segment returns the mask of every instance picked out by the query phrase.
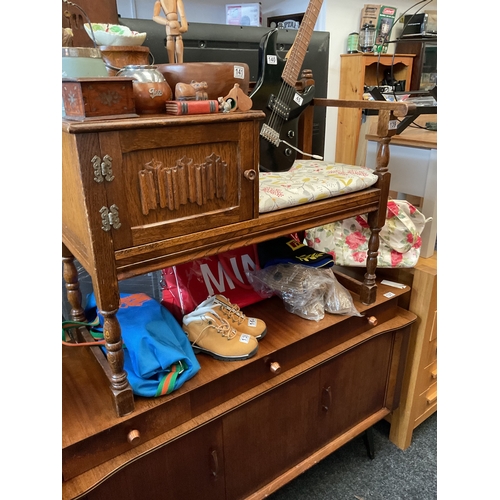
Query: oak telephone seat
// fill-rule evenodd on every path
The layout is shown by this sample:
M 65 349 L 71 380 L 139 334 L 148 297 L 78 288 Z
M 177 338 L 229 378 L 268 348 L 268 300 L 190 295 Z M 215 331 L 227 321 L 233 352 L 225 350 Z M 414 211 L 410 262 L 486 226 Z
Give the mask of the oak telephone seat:
M 124 224 L 118 222 L 115 231 L 113 206 L 101 208 L 97 218 L 104 221 L 106 232 L 93 234 L 92 228 L 82 228 L 75 207 L 63 211 L 63 267 L 68 300 L 71 306 L 71 321 L 85 321 L 78 281 L 78 272 L 74 263 L 75 257 L 90 274 L 94 287 L 103 266 L 108 276 L 114 280 L 126 279 L 199 257 L 214 254 L 236 246 L 242 246 L 289 234 L 366 213 L 371 230 L 365 274 L 362 281 L 342 273 L 337 273 L 338 280 L 350 290 L 358 294 L 363 304 L 372 304 L 376 299 L 376 273 L 379 233 L 384 224 L 390 183 L 389 160 L 389 144 L 392 136 L 396 133 L 395 120 L 412 112 L 414 105 L 402 102 L 354 101 L 314 98 L 300 118 L 298 148 L 307 153 L 312 152 L 313 106 L 376 109 L 379 113 L 377 133 L 379 143 L 375 173 L 377 179 L 375 184 L 365 189 L 318 200 L 311 203 L 259 214 L 259 188 L 257 184 L 258 145 L 250 141 L 249 132 L 259 126 L 263 117 L 260 111 L 251 110 L 247 115 L 237 112 L 179 117 L 141 117 L 136 119 L 97 121 L 92 124 L 63 122 L 63 203 L 71 203 L 71 190 L 80 183 L 68 165 L 83 158 L 78 152 L 79 148 L 93 145 L 97 134 L 102 137 L 101 146 L 107 143 L 116 157 L 136 154 L 133 150 L 142 148 L 141 141 L 146 141 L 147 148 L 158 147 L 148 134 L 158 122 L 160 127 L 174 123 L 193 123 L 193 136 L 179 141 L 182 146 L 193 140 L 192 147 L 196 147 L 196 135 L 201 133 L 206 141 L 212 130 L 221 130 L 226 125 L 228 129 L 243 116 L 249 127 L 240 138 L 248 142 L 244 155 L 239 152 L 238 161 L 249 162 L 239 166 L 243 175 L 241 183 L 253 185 L 248 191 L 235 194 L 234 203 L 253 201 L 253 206 L 245 209 L 244 218 L 250 220 L 236 224 L 235 210 L 230 208 L 219 233 L 212 230 L 217 224 L 214 217 L 201 213 L 199 220 L 206 224 L 206 230 L 192 236 L 192 213 L 188 222 L 168 220 L 169 236 L 162 242 L 149 245 L 148 239 L 165 238 L 165 234 L 159 232 L 160 225 L 150 225 L 142 231 L 136 218 L 129 215 L 131 237 L 119 236 Z M 110 336 L 107 346 L 108 360 L 99 360 L 110 380 L 117 414 L 122 415 L 134 410 L 133 398 L 123 368 L 120 328 L 115 316 L 118 308 L 118 288 L 112 292 L 101 292 L 111 297 L 107 303 L 116 303 L 116 307 L 100 306 L 108 323 L 105 327 Z M 236 80 L 229 78 L 236 63 L 189 63 L 184 65 L 161 65 L 166 78 L 174 84 L 178 76 L 171 76 L 180 71 L 184 80 L 198 80 L 204 76 L 209 89 L 216 87 L 218 92 L 229 92 Z M 305 77 L 296 83 L 298 90 L 311 83 L 311 75 L 306 73 Z M 107 238 L 110 234 L 115 240 L 116 254 Z M 87 208 L 83 200 L 81 213 L 83 218 L 87 217 Z M 242 90 L 247 90 L 250 82 L 246 78 L 241 84 Z M 122 194 L 124 206 L 129 202 L 130 193 Z M 115 260 L 116 269 L 108 269 L 110 259 Z M 115 139 L 121 140 L 124 151 L 119 151 Z M 132 144 L 123 144 L 123 138 L 134 139 Z M 221 74 L 225 78 L 226 88 L 220 86 Z M 104 182 L 95 186 L 95 190 L 102 190 Z M 131 130 L 137 125 L 141 129 L 136 133 Z M 169 130 L 182 134 L 175 126 Z M 144 161 L 145 157 L 142 153 L 137 157 Z M 144 252 L 144 261 L 137 257 Z M 225 234 L 225 239 L 221 240 L 218 234 Z M 96 290 L 98 304 L 101 294 Z M 89 160 L 95 166 L 95 157 Z M 100 222 L 91 223 L 98 226 Z

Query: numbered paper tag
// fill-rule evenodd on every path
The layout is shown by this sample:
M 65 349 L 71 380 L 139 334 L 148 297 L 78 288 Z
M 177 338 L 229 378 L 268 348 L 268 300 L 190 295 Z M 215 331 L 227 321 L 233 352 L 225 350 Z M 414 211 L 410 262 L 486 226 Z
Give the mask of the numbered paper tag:
M 296 93 L 294 96 L 293 100 L 300 106 L 301 106 L 303 102 L 303 97 Z
M 245 72 L 244 67 L 235 65 L 234 68 L 234 78 L 237 79 L 244 79 L 245 77 Z
M 389 130 L 393 130 L 397 129 L 398 123 L 398 121 L 396 120 L 390 120 L 389 123 Z
M 277 56 L 275 55 L 267 55 L 267 63 L 270 65 L 277 65 L 278 61 L 277 60 Z
M 239 341 L 245 343 L 247 345 L 250 339 L 250 335 L 246 334 L 241 334 Z
M 257 319 L 255 318 L 250 318 L 249 316 L 248 321 L 248 326 L 252 327 L 256 327 L 257 325 Z

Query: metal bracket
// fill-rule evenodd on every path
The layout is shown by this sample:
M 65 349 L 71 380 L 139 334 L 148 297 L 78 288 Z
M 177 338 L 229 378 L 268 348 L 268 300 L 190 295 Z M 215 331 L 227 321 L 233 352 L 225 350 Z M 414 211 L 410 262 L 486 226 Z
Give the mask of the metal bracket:
M 101 207 L 100 211 L 102 222 L 102 229 L 107 232 L 111 230 L 111 228 L 118 229 L 121 227 L 121 223 L 119 219 L 119 214 L 118 207 L 113 204 L 109 209 L 106 207 Z
M 100 183 L 105 180 L 111 182 L 114 178 L 112 170 L 112 159 L 109 155 L 105 155 L 102 160 L 99 156 L 95 155 L 91 161 L 93 166 L 94 172 L 94 178 L 95 182 Z

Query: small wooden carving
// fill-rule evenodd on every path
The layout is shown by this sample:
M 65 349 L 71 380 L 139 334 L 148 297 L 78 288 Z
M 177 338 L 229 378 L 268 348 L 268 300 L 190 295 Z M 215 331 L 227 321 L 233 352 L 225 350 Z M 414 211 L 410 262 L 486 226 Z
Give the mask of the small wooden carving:
M 229 111 L 234 111 L 238 109 L 241 111 L 249 111 L 252 107 L 253 103 L 250 97 L 240 88 L 239 84 L 235 83 L 234 86 L 226 96 L 220 102 L 223 109 L 225 103 L 229 102 L 231 105 Z
M 208 94 L 207 92 L 208 86 L 206 81 L 198 82 L 192 80 L 190 84 L 185 83 L 181 82 L 177 83 L 175 87 L 175 99 L 180 101 L 187 100 L 208 100 Z

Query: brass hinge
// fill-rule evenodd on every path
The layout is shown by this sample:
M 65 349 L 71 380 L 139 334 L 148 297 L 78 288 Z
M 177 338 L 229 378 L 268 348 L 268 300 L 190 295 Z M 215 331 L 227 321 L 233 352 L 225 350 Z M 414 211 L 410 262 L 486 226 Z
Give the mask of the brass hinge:
M 118 229 L 121 227 L 121 223 L 119 219 L 119 214 L 118 207 L 113 204 L 109 209 L 106 207 L 101 207 L 100 211 L 102 222 L 102 229 L 105 231 L 110 231 L 111 228 Z
M 99 156 L 95 155 L 91 161 L 93 166 L 95 178 L 94 179 L 97 183 L 101 183 L 105 180 L 111 182 L 114 178 L 112 170 L 112 159 L 109 155 L 105 155 L 102 160 Z

